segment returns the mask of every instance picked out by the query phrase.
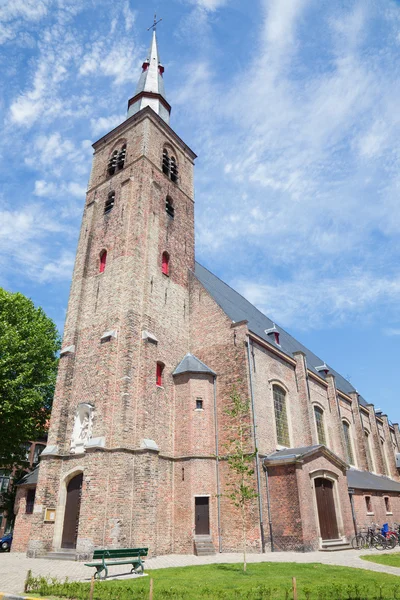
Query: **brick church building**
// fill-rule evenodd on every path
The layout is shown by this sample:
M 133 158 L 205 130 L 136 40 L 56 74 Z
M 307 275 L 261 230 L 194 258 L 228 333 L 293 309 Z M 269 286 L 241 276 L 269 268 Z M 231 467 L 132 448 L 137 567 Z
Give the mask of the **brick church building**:
M 400 521 L 399 427 L 362 398 L 348 381 L 194 259 L 194 163 L 196 155 L 168 124 L 171 108 L 166 98 L 155 32 L 135 94 L 129 101 L 127 119 L 96 142 L 76 258 L 47 445 L 41 456 L 39 468 L 19 487 L 13 551 L 27 551 L 29 557 L 58 552 L 86 558 L 95 547 L 149 547 L 150 554 L 237 551 L 241 544 L 241 518 L 225 491 L 232 474 L 225 459 L 227 407 L 233 386 L 250 401 L 251 447 L 255 451 L 254 489 L 259 493 L 250 508 L 248 522 L 249 551 L 343 548 L 353 535 L 356 523 Z M 26 511 L 27 493 L 36 487 L 34 510 Z

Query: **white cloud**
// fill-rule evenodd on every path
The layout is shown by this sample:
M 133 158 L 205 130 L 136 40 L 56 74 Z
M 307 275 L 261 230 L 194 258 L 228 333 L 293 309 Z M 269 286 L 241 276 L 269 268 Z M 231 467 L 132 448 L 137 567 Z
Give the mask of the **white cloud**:
M 72 252 L 62 252 L 58 260 L 45 263 L 41 269 L 38 278 L 41 283 L 59 281 L 61 280 L 68 281 L 71 279 L 75 256 Z
M 86 189 L 87 188 L 75 182 L 64 182 L 60 183 L 52 182 L 47 182 L 44 180 L 36 180 L 35 183 L 34 194 L 39 197 L 56 198 L 66 198 L 70 196 L 85 199 Z
M 362 273 L 355 269 L 353 271 L 340 277 L 318 279 L 313 271 L 308 271 L 287 282 L 272 280 L 268 283 L 259 284 L 244 280 L 237 280 L 235 284 L 237 289 L 263 312 L 284 326 L 295 326 L 299 329 L 326 328 L 350 321 L 364 323 L 374 321 L 383 307 L 395 308 L 400 300 L 400 274 L 394 277 L 380 277 L 373 273 Z M 387 335 L 399 335 L 400 329 L 386 329 Z
M 111 115 L 108 117 L 104 117 L 92 118 L 90 121 L 92 134 L 95 136 L 106 133 L 110 131 L 126 119 L 126 115 Z

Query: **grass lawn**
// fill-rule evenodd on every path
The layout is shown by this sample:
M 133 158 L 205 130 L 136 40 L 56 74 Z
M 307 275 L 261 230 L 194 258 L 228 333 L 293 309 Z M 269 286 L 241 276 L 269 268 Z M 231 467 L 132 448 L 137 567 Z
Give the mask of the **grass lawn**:
M 367 555 L 361 556 L 362 559 L 368 561 L 390 566 L 396 567 L 400 567 L 400 551 L 395 553 L 385 554 L 379 554 Z
M 298 600 L 363 600 L 400 599 L 400 577 L 365 570 L 323 565 L 316 563 L 307 564 L 289 563 L 248 564 L 248 571 L 244 574 L 240 564 L 228 564 L 149 570 L 147 578 L 121 581 L 96 582 L 93 600 L 148 600 L 150 578 L 154 579 L 154 600 L 199 600 L 235 599 L 258 600 L 288 600 L 293 598 L 292 587 L 292 576 L 297 578 Z M 51 598 L 67 598 L 79 600 L 87 600 L 89 596 L 89 583 L 58 584 L 49 587 L 31 588 L 31 593 Z

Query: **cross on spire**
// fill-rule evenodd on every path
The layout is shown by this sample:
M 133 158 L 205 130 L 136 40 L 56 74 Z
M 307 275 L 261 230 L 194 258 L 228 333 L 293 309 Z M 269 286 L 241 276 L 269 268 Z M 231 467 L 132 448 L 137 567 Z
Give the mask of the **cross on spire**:
M 157 22 L 156 12 L 154 15 L 154 19 L 153 24 L 146 30 L 149 31 L 151 29 L 153 29 L 154 33 L 156 31 L 156 27 L 162 20 L 162 18 L 160 18 Z

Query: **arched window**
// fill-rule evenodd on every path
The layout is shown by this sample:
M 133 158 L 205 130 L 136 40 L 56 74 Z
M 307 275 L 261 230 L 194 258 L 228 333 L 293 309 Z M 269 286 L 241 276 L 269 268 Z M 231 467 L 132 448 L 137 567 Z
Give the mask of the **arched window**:
M 116 192 L 112 191 L 108 194 L 107 201 L 106 199 L 104 210 L 104 214 L 108 214 L 112 209 L 114 207 L 115 201 L 115 193 Z
M 345 421 L 342 422 L 345 442 L 345 446 L 346 456 L 347 461 L 350 465 L 354 465 L 354 458 L 351 439 L 350 429 L 350 425 Z
M 365 430 L 364 432 L 365 442 L 365 449 L 367 461 L 367 466 L 369 471 L 372 472 L 374 471 L 374 466 L 372 458 L 370 440 L 370 436 L 369 432 Z
M 174 156 L 169 156 L 168 150 L 165 147 L 163 151 L 162 162 L 162 170 L 165 175 L 167 175 L 172 182 L 177 183 L 178 181 L 178 167 L 176 159 Z
M 277 442 L 279 445 L 286 446 L 290 446 L 286 401 L 286 392 L 280 386 L 274 385 L 273 388 L 273 395 L 275 419 L 276 424 Z
M 316 427 L 317 431 L 318 443 L 322 445 L 326 445 L 326 438 L 324 424 L 324 416 L 323 411 L 320 407 L 316 406 L 314 406 L 314 412 Z
M 166 198 L 166 213 L 172 218 L 174 218 L 174 209 L 172 197 L 168 196 Z
M 125 161 L 126 155 L 126 145 L 124 144 L 121 149 L 118 155 L 117 163 L 117 167 L 119 171 L 120 170 L 123 169 Z
M 170 172 L 170 162 L 169 155 L 167 149 L 164 149 L 163 151 L 162 166 L 163 173 L 167 175 L 169 178 Z
M 156 385 L 160 387 L 162 386 L 163 382 L 163 376 L 164 364 L 160 362 L 157 362 L 156 371 Z
M 107 258 L 107 251 L 105 250 L 103 250 L 100 255 L 100 261 L 99 272 L 102 273 L 105 271 L 106 264 Z
M 169 254 L 166 252 L 165 251 L 162 255 L 162 273 L 165 275 L 169 276 Z
M 385 475 L 390 475 L 390 471 L 389 469 L 386 451 L 385 441 L 382 437 L 381 440 L 382 455 L 383 461 L 383 468 L 384 466 L 383 473 Z
M 110 158 L 108 163 L 108 167 L 107 171 L 110 176 L 114 174 L 116 169 L 118 156 L 118 150 L 115 150 L 112 154 Z

